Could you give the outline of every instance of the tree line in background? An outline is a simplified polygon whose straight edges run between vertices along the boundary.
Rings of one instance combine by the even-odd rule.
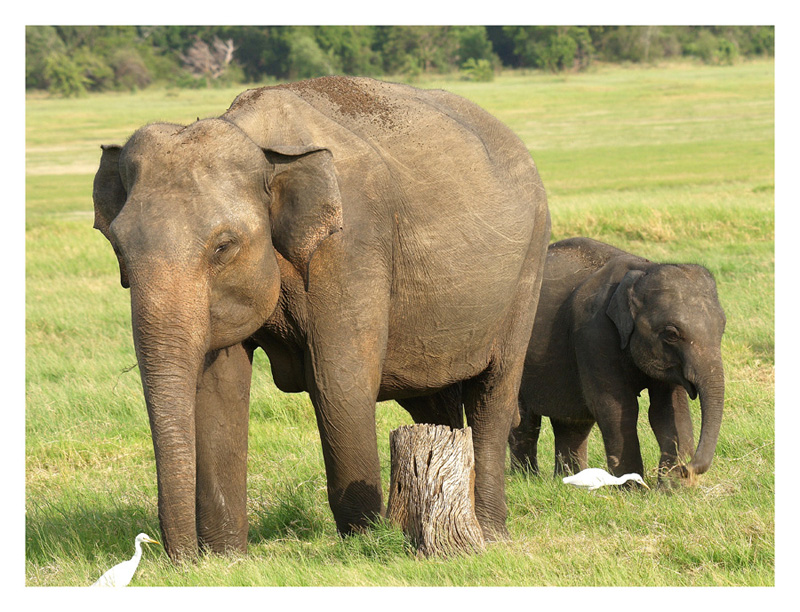
[[[301,79],[334,74],[396,77],[411,81],[423,74],[459,72],[463,79],[490,81],[501,68],[536,69],[553,72],[584,70],[596,61],[612,63],[653,63],[664,59],[693,58],[711,64],[731,64],[743,57],[774,56],[774,26],[521,26],[26,26],[26,90],[45,90],[64,96],[80,95],[88,91],[137,90],[155,83],[187,88]]]

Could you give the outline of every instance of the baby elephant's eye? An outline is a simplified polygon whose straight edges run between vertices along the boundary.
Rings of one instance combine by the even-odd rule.
[[[662,333],[662,336],[665,341],[671,343],[677,343],[680,339],[680,335],[677,329],[673,326],[667,326]]]

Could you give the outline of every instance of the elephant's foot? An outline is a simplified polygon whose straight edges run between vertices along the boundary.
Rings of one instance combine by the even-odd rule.
[[[329,498],[338,533],[343,537],[358,533],[364,533],[385,516],[386,509],[382,501],[381,489],[374,485],[368,485],[365,481],[351,483],[344,491],[335,491],[330,494]]]
[[[538,461],[536,455],[537,454],[528,454],[527,452],[519,451],[512,446],[510,456],[511,470],[528,473],[534,475],[539,475]]]
[[[562,477],[576,474],[585,469],[578,461],[566,459],[560,454],[556,456],[554,464],[554,477]]]
[[[695,486],[698,482],[698,475],[695,474],[684,465],[664,464],[659,466],[658,475],[658,486],[664,488],[678,488]]]
[[[245,554],[247,551],[247,535],[248,529],[245,523],[245,527],[235,530],[225,529],[221,530],[210,528],[199,528],[199,547],[201,551],[222,555],[233,553]]]
[[[171,538],[162,530],[162,536],[161,541],[168,556],[173,563],[178,564],[195,562],[199,556],[199,549],[196,537]]]
[[[499,525],[485,526],[481,523],[481,527],[484,539],[487,543],[499,543],[511,541],[511,537],[505,525]]]

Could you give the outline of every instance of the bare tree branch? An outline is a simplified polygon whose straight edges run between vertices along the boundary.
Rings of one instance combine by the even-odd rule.
[[[181,59],[188,70],[198,76],[205,76],[215,79],[219,78],[227,69],[233,58],[235,47],[231,38],[223,42],[216,36],[213,41],[213,48],[203,41],[198,39],[188,50],[186,54],[180,54]]]

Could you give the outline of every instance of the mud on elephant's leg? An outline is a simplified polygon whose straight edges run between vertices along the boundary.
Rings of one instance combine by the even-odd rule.
[[[209,353],[198,381],[195,412],[197,472],[196,497],[196,518],[198,537],[201,546],[219,553],[231,550],[245,552],[247,544],[246,484],[249,401],[253,349],[240,344]]]
[[[568,474],[575,474],[588,467],[588,438],[594,423],[593,421],[583,421],[563,420],[551,418],[555,441],[555,459],[554,474],[558,476]]]

